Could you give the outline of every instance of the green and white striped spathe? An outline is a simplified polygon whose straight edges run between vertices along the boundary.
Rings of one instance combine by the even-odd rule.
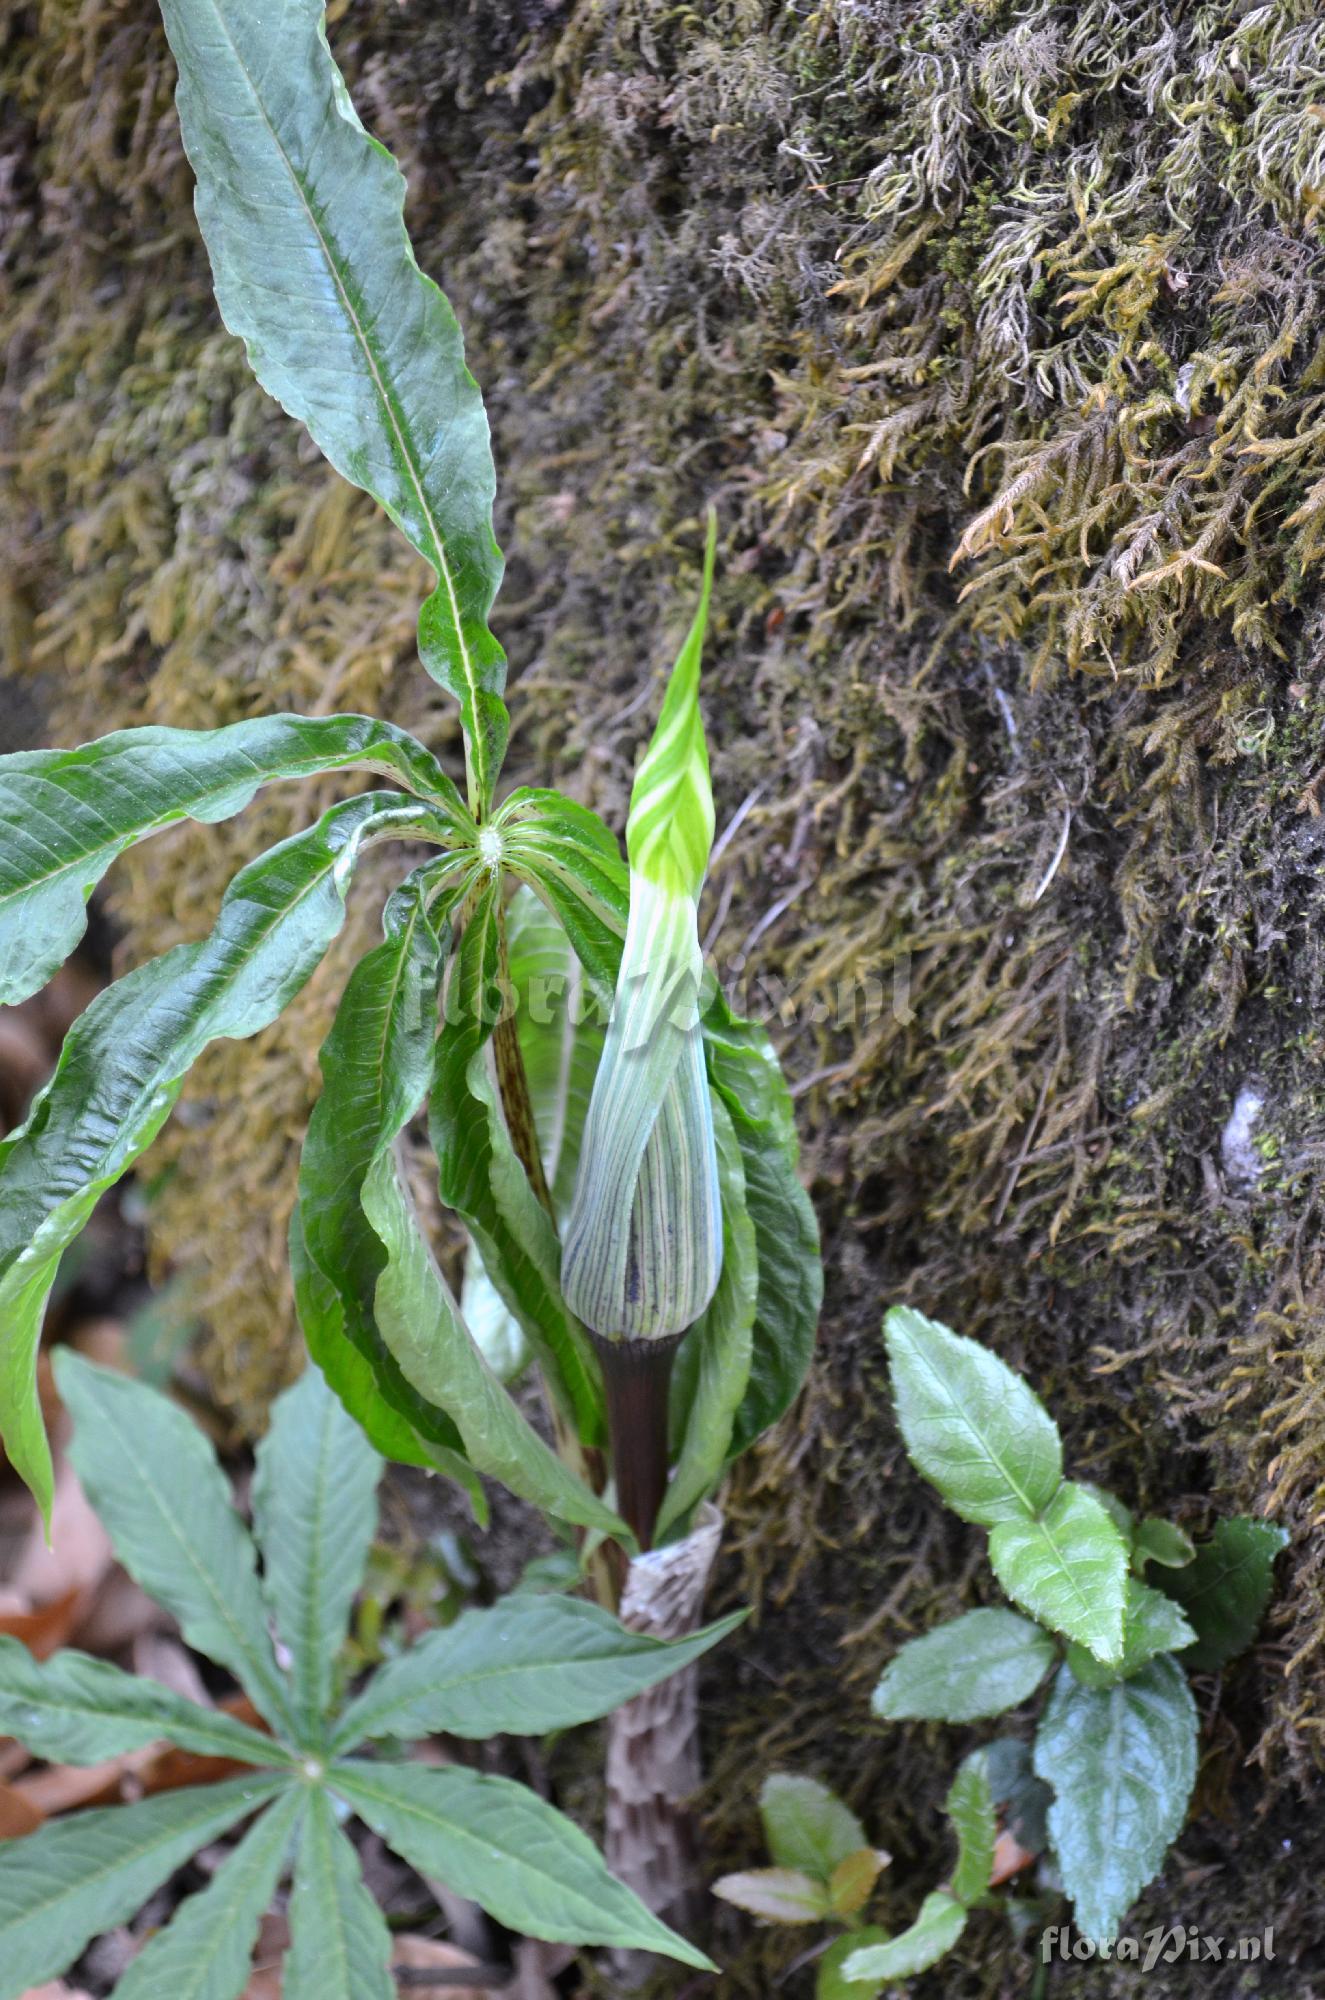
[[[703,966],[695,913],[712,843],[714,821],[707,753],[697,697],[700,663],[713,573],[716,531],[711,517],[700,605],[670,680],[655,734],[637,772],[627,830],[630,877],[629,918],[614,1006],[587,1116],[576,1187],[565,1240],[561,1282],[568,1305],[599,1335],[633,1340],[680,1334],[702,1314],[716,1289],[722,1266],[722,1226],[713,1120],[699,1026]]]

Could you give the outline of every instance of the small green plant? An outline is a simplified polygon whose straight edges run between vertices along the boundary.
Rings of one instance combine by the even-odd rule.
[[[325,39],[322,0],[292,0],[275,14],[256,0],[162,0],[179,75],[177,106],[220,308],[262,383],[347,478],[376,497],[435,574],[418,622],[421,664],[458,702],[464,749],[464,792],[426,746],[387,722],[356,715],[264,715],[212,731],[135,728],[84,746],[0,758],[0,1005],[32,994],[77,944],[92,889],[126,847],[184,818],[212,823],[242,810],[262,785],[342,771],[381,778],[250,864],[230,884],[211,935],[132,969],[81,1016],[25,1126],[0,1144],[0,1435],[11,1462],[49,1510],[52,1468],[35,1387],[41,1320],[60,1261],[105,1192],[133,1167],[170,1114],[189,1069],[210,1041],[262,1031],[309,979],[340,927],[357,862],[370,843],[408,842],[416,862],[385,905],[384,941],[353,969],[322,1053],[323,1091],[307,1132],[289,1251],[309,1350],[382,1453],[463,1480],[481,1517],[484,1473],[595,1545],[612,1537],[627,1554],[684,1531],[730,1461],[786,1409],[808,1366],[822,1288],[814,1214],[798,1181],[790,1099],[767,1037],[703,985],[696,913],[715,823],[697,689],[716,550],[711,520],[700,602],[633,789],[624,866],[616,836],[584,806],[549,789],[498,790],[508,731],[504,654],[488,623],[503,567],[491,526],[495,477],[486,417],[450,304],[418,267],[403,223],[404,177],[359,121]],[[402,1134],[426,1109],[443,1203],[467,1228],[475,1330],[442,1278],[399,1157]],[[534,1018],[517,983],[531,897],[563,965],[609,1018],[605,1036],[568,1005]],[[552,1446],[503,1384],[525,1354],[536,1364],[551,1418]],[[611,1566],[598,1564],[599,1598],[612,1598]]]
[[[204,1436],[163,1394],[60,1351],[59,1388],[75,1421],[72,1460],[127,1569],[177,1619],[188,1642],[237,1678],[272,1734],[73,1650],[39,1666],[18,1640],[0,1639],[0,1727],[44,1758],[89,1765],[165,1738],[184,1749],[251,1765],[249,1776],[74,1815],[0,1848],[0,2000],[12,2000],[68,1968],[93,1936],[125,1921],[198,1850],[247,1820],[254,1821],[214,1880],[149,1941],[116,1987],[117,2000],[232,2000],[247,1984],[257,1928],[287,1867],[294,1872],[285,2000],[391,2000],[390,1936],[340,1821],[353,1812],[421,1873],[476,1901],[511,1930],[542,1938],[661,1951],[699,1968],[709,1962],[648,1912],[576,1826],[525,1786],[452,1763],[440,1767],[402,1760],[400,1745],[435,1731],[462,1738],[541,1733],[596,1719],[695,1659],[737,1622],[731,1619],[671,1645],[628,1631],[599,1607],[559,1595],[515,1595],[492,1609],[473,1609],[388,1662],[350,1694],[341,1667],[349,1617],[374,1535],[381,1460],[313,1368],[277,1402],[253,1487],[256,1546],[232,1505],[227,1483]]]
[[[989,1531],[990,1566],[1019,1612],[997,1607],[973,1610],[902,1647],[877,1684],[872,1706],[880,1718],[973,1722],[1021,1705],[1054,1673],[1033,1741],[1033,1770],[1053,1794],[1046,1821],[1048,1846],[1082,1931],[1098,1942],[1111,1939],[1136,1895],[1155,1877],[1186,1816],[1196,1771],[1198,1720],[1187,1671],[1217,1672],[1253,1641],[1268,1602],[1275,1556],[1288,1539],[1276,1524],[1248,1517],[1223,1520],[1200,1548],[1170,1522],[1135,1517],[1114,1495],[1064,1478],[1058,1428],[1031,1389],[995,1355],[909,1308],[894,1308],[885,1323],[895,1405],[908,1456],[962,1518]],[[853,1989],[885,1974],[887,1945],[854,1951],[842,1965]]]
[[[760,1814],[773,1867],[727,1875],[714,1883],[714,1894],[770,1924],[807,1925],[834,1921],[844,1930],[817,1959],[816,2000],[861,2000],[935,1962],[960,1937],[970,1909],[990,1903],[997,1829],[994,1794],[985,1750],[966,1758],[947,1796],[947,1810],[957,1842],[956,1864],[950,1882],[926,1896],[913,1924],[894,1937],[864,1915],[889,1854],[871,1845],[858,1819],[829,1788],[815,1780],[783,1773],[770,1774],[760,1793]],[[868,1982],[845,1978],[846,1962],[868,1949],[873,1973]]]

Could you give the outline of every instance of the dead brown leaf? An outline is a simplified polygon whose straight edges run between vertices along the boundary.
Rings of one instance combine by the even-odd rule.
[[[29,1990],[25,1995],[21,1996],[21,2000],[92,2000],[92,1996],[83,1989],[74,1989],[62,1981],[57,1980]]]
[[[19,1792],[9,1785],[0,1784],[0,1841],[15,1839],[36,1831],[43,1822],[44,1815],[36,1806],[28,1802]]]

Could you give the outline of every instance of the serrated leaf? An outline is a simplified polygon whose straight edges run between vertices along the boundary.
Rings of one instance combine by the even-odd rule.
[[[308,718],[286,714],[253,718],[208,732],[152,727],[117,732],[75,749],[25,752],[0,759],[0,1005],[18,1002],[37,989],[71,952],[84,932],[86,899],[114,859],[133,843],[185,818],[211,824],[241,811],[262,785],[356,765],[387,775],[452,815],[458,839],[464,838],[468,816],[451,780],[421,743],[389,723],[352,715]]]
[[[1134,1561],[1139,1571],[1152,1561],[1166,1568],[1184,1568],[1195,1558],[1195,1544],[1182,1528],[1161,1519],[1147,1516],[1137,1527],[1134,1539]]]
[[[847,1980],[843,1969],[848,1959],[868,1946],[886,1944],[889,1938],[888,1932],[881,1926],[864,1926],[835,1939],[818,1962],[815,1989],[816,2000],[875,2000],[882,1991],[882,1984],[878,1979]]]
[[[109,1663],[73,1649],[62,1649],[42,1664],[16,1638],[0,1637],[0,1732],[14,1737],[47,1762],[86,1766],[116,1757],[163,1739],[202,1756],[239,1759],[258,1765],[283,1764],[291,1754],[279,1743],[222,1712],[206,1709],[156,1682],[126,1673]]]
[[[443,1203],[461,1217],[480,1251],[487,1272],[525,1332],[555,1402],[573,1431],[587,1444],[603,1445],[606,1435],[601,1377],[587,1338],[569,1314],[559,1286],[560,1253],[552,1223],[540,1205],[511,1143],[488,1066],[489,1044],[504,1002],[500,984],[500,903],[497,883],[486,885],[469,916],[446,984],[444,1028],[436,1043],[429,1107],[430,1129],[439,1169],[439,1189]]]
[[[995,1715],[1028,1699],[1055,1661],[1056,1649],[1052,1640],[1039,1626],[1001,1607],[970,1611],[903,1646],[885,1671],[872,1696],[873,1713],[884,1719],[931,1719],[964,1722]]]
[[[432,1253],[391,1155],[386,1155],[372,1167],[360,1190],[364,1214],[383,1244],[387,1258],[375,1288],[375,1314],[382,1336],[409,1384],[455,1423],[470,1463],[554,1519],[630,1540],[628,1528],[561,1460],[528,1421],[473,1342]]]
[[[1129,1551],[1105,1510],[1071,1481],[1063,1483],[1042,1514],[1032,1519],[1013,1518],[1001,1522],[990,1534],[989,1552],[992,1569],[1011,1598],[1047,1626],[1079,1642],[1106,1664],[1116,1665],[1122,1658],[1124,1605]]]
[[[722,1103],[712,1106],[718,1162],[724,1246],[721,1276],[708,1307],[683,1339],[673,1367],[670,1411],[673,1469],[656,1524],[654,1541],[661,1543],[717,1485],[727,1461],[735,1420],[744,1398],[750,1374],[758,1276],[754,1228],[745,1207],[743,1167],[731,1120]]]
[[[811,1778],[784,1773],[774,1773],[764,1780],[760,1794],[760,1812],[769,1853],[778,1866],[802,1870],[826,1885],[839,1863],[869,1844],[864,1830],[854,1813],[827,1786]]]
[[[319,0],[163,0],[164,21],[180,74],[177,102],[186,151],[197,178],[196,212],[212,263],[218,305],[229,329],[244,338],[250,364],[263,387],[300,421],[341,474],[376,497],[438,577],[420,617],[420,654],[429,672],[456,696],[464,724],[471,807],[486,809],[506,745],[505,657],[486,624],[503,568],[490,523],[495,477],[481,394],[465,365],[461,332],[445,296],[419,271],[403,224],[404,179],[388,153],[364,132],[327,46]]]
[[[1181,1654],[1185,1665],[1198,1672],[1218,1671],[1253,1643],[1272,1593],[1274,1558],[1289,1543],[1287,1533],[1275,1523],[1252,1517],[1236,1517],[1217,1523],[1210,1540],[1198,1547],[1193,1563],[1165,1580],[1165,1591],[1178,1602],[1195,1631],[1197,1640]]]
[[[115,1985],[116,2000],[234,2000],[247,1987],[260,1923],[272,1902],[292,1838],[304,1808],[304,1798],[294,1790],[263,1814],[223,1864],[208,1887],[184,1901],[165,1928],[152,1936]]]
[[[76,1426],[68,1454],[91,1503],[109,1533],[119,1559],[148,1594],[174,1614],[189,1645],[233,1672],[278,1732],[292,1721],[291,1691],[273,1656],[253,1543],[232,1504],[230,1488],[203,1433],[162,1394],[87,1362],[70,1349],[60,1348],[55,1357],[56,1384]]]
[[[958,1860],[949,1886],[952,1895],[967,1908],[987,1893],[992,1878],[997,1827],[992,1787],[983,1750],[966,1757],[947,1795],[946,1808],[958,1840]]]
[[[286,841],[241,871],[226,892],[214,931],[200,943],[182,945],[126,975],[98,996],[67,1036],[55,1074],[35,1101],[25,1125],[0,1143],[0,1433],[12,1463],[47,1510],[52,1488],[50,1457],[35,1393],[35,1364],[42,1314],[64,1250],[84,1226],[101,1195],[128,1170],[164,1124],[195,1058],[217,1037],[248,1037],[267,1025],[306,982],[342,924],[348,883],[365,842],[394,832],[441,839],[444,829],[433,810],[393,794],[364,794],[328,811],[315,827]]]
[[[968,1915],[964,1905],[941,1889],[926,1896],[914,1924],[885,1943],[853,1950],[844,1957],[841,1975],[848,1982],[873,1980],[883,1982],[907,1978],[933,1965],[955,1945],[965,1928]]]
[[[492,1608],[466,1610],[450,1627],[432,1633],[380,1670],[337,1726],[332,1747],[336,1753],[372,1737],[414,1738],[440,1732],[478,1740],[499,1733],[532,1734],[571,1727],[598,1718],[702,1656],[744,1621],[741,1612],[676,1642],[664,1642],[630,1630],[598,1606],[562,1595],[511,1595]]]
[[[714,1895],[765,1922],[789,1925],[812,1923],[825,1917],[831,1909],[825,1885],[799,1870],[774,1867],[731,1873],[720,1878],[711,1885]]]
[[[392,1941],[384,1916],[365,1885],[356,1851],[338,1826],[326,1792],[320,1788],[310,1794],[289,1909],[291,1944],[282,1966],[281,2000],[396,2000],[397,1989],[390,1973]]]
[[[912,1462],[961,1517],[993,1529],[1003,1523],[1028,1521],[1048,1507],[1060,1486],[1062,1463],[1061,1443],[1056,1426],[1032,1390],[993,1353],[910,1308],[896,1306],[886,1315],[885,1328],[898,1421]]]
[[[61,1973],[78,1957],[90,1939],[131,1918],[163,1881],[200,1849],[278,1794],[286,1781],[254,1775],[223,1783],[172,1792],[132,1805],[78,1813],[49,1823],[34,1834],[0,1845],[0,2000],[21,2000],[30,1988]]]
[[[1135,1528],[1135,1520],[1131,1509],[1115,1494],[1093,1482],[1081,1481],[1076,1483],[1080,1491],[1084,1492],[1097,1501],[1107,1514],[1126,1544],[1132,1545]]]
[[[372,1167],[386,1157],[427,1094],[436,1035],[438,989],[453,907],[468,877],[439,886],[426,866],[414,872],[389,899],[383,918],[384,942],[359,961],[348,980],[319,1057],[324,1086],[311,1115],[300,1160],[298,1243],[291,1246],[313,1268],[298,1270],[297,1293],[308,1336],[352,1416],[384,1442],[403,1423],[409,1427],[403,1445],[412,1462],[427,1462],[461,1478],[481,1514],[483,1504],[478,1482],[465,1466],[462,1439],[452,1419],[422,1396],[401,1369],[375,1318],[375,1295],[387,1252],[363,1211],[363,1184]],[[346,1340],[367,1365],[367,1382],[327,1351]]]
[[[1135,1576],[1127,1581],[1122,1658],[1115,1669],[1106,1668],[1076,1644],[1068,1648],[1067,1658],[1075,1677],[1087,1686],[1106,1686],[1114,1677],[1131,1675],[1157,1654],[1176,1651],[1192,1642],[1193,1630],[1176,1604],[1166,1595],[1140,1582]]]
[[[1151,1660],[1134,1677],[1102,1689],[1083,1688],[1066,1666],[1059,1671],[1038,1729],[1034,1752],[1034,1769],[1056,1794],[1048,1818],[1049,1833],[1079,1928],[1099,1944],[1112,1939],[1133,1900],[1158,1872],[1185,1819],[1196,1771],[1197,1714],[1184,1672],[1170,1657]]]
[[[1017,1739],[1000,1738],[984,1747],[986,1765],[996,1805],[1003,1810],[1010,1831],[1021,1848],[1032,1854],[1041,1854],[1047,1845],[1046,1817],[1052,1794],[1048,1786],[1033,1774],[1030,1745]]]
[[[278,1398],[272,1409],[270,1430],[259,1446],[252,1496],[255,1535],[264,1559],[264,1593],[277,1630],[291,1656],[292,1699],[305,1730],[315,1731],[332,1700],[334,1663],[346,1636],[350,1613],[377,1526],[377,1487],[384,1464],[315,1367],[308,1368],[300,1380]]]
[[[706,1957],[654,1917],[628,1888],[611,1876],[592,1842],[570,1821],[521,1785],[454,1765],[443,1769],[349,1762],[333,1767],[328,1783],[388,1845],[425,1876],[436,1877],[461,1896],[471,1897],[508,1928],[537,1938],[659,1952],[705,1971],[713,1969]]]
[[[833,1870],[828,1885],[828,1896],[833,1913],[844,1918],[854,1917],[867,1903],[882,1870],[889,1864],[891,1857],[884,1850],[865,1847],[847,1856]]]

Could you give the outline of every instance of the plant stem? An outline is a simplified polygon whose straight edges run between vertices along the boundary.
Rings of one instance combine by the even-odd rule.
[[[668,1409],[670,1378],[680,1336],[659,1339],[615,1340],[593,1335],[594,1344],[602,1366],[607,1400],[617,1510],[634,1532],[642,1551],[651,1550],[658,1513],[666,1490],[669,1470]]]
[[[493,1033],[494,1066],[500,1099],[512,1145],[537,1199],[557,1231],[557,1220],[545,1174],[523,1055],[519,1043],[516,1018],[510,1004],[510,982],[504,917],[499,926],[500,982],[507,1000]],[[606,1484],[606,1470],[601,1452],[582,1443],[549,1392],[547,1397],[558,1455],[593,1494],[601,1494]],[[595,1598],[604,1608],[616,1610],[624,1571],[624,1554],[610,1545],[597,1550],[588,1565]]]

